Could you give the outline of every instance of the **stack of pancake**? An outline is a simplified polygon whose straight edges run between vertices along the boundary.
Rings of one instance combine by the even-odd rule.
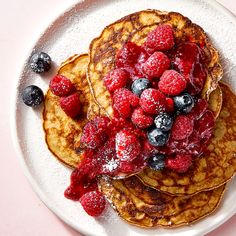
[[[236,97],[229,86],[219,81],[223,76],[218,53],[201,27],[193,23],[181,14],[172,12],[162,12],[155,10],[146,10],[129,15],[106,27],[98,38],[96,38],[91,42],[89,54],[75,55],[62,64],[57,73],[65,76],[73,82],[81,96],[81,100],[83,104],[83,114],[76,120],[71,119],[60,109],[59,98],[48,91],[45,98],[44,119],[44,128],[46,136],[46,142],[50,151],[63,163],[73,168],[77,167],[82,157],[83,149],[80,148],[80,138],[84,125],[95,116],[102,115],[112,118],[113,114],[111,94],[106,89],[103,83],[103,77],[110,71],[115,68],[115,55],[125,42],[132,41],[140,45],[145,41],[147,34],[160,24],[168,24],[172,25],[177,44],[189,40],[203,46],[206,57],[207,79],[201,96],[208,100],[209,108],[213,111],[216,120],[214,133],[206,153],[195,159],[190,169],[185,173],[177,173],[169,170],[155,171],[147,167],[140,174],[121,179],[112,179],[106,176],[100,176],[99,181],[100,189],[114,208],[120,217],[132,224],[142,227],[152,227],[156,226],[173,227],[189,224],[206,216],[211,213],[217,208],[225,190],[225,185],[233,176],[236,170]]]

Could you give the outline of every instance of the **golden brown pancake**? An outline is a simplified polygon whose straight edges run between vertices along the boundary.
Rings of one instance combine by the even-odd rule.
[[[175,227],[189,224],[201,219],[212,213],[218,206],[224,192],[225,187],[224,185],[213,190],[202,192],[192,196],[171,196],[146,186],[136,177],[134,176],[123,180],[113,180],[106,178],[100,179],[100,188],[102,192],[106,197],[120,217],[130,223],[142,227],[153,227],[157,226],[170,227]]]
[[[236,171],[236,96],[226,84],[220,83],[221,91],[222,89],[223,101],[222,108],[216,121],[214,133],[206,152],[199,157],[195,159],[193,164],[187,172],[182,174],[174,172],[170,170],[156,171],[147,168],[137,176],[144,182],[142,183],[167,193],[176,195],[187,194],[194,194],[203,191],[213,189],[223,184],[233,177]]]
[[[209,97],[208,103],[208,107],[214,114],[215,119],[219,116],[221,109],[223,100],[221,87],[219,84],[216,89],[213,91],[211,93]]]
[[[138,44],[140,44],[145,41],[147,34],[159,24],[168,24],[172,25],[175,36],[175,40],[177,43],[189,41],[197,43],[204,51],[206,55],[206,61],[208,74],[205,86],[202,95],[204,98],[208,98],[210,93],[217,87],[218,82],[222,76],[222,69],[219,60],[218,52],[215,50],[207,36],[201,27],[193,23],[187,18],[178,13],[172,12],[163,12],[155,10],[146,10],[128,15],[105,28],[99,37],[93,40],[90,45],[90,62],[88,68],[88,78],[90,82],[91,89],[93,90],[93,96],[98,105],[103,109],[102,113],[111,116],[113,115],[112,102],[110,94],[105,87],[103,83],[103,77],[108,74],[111,70],[115,68],[115,59],[117,51],[121,49],[122,45],[127,41],[131,40]]]
[[[87,53],[82,55],[75,55],[71,57],[63,63],[58,70],[58,75],[62,75],[66,77],[72,81],[75,86],[78,93],[80,93],[80,99],[83,107],[83,111],[81,115],[77,119],[73,119],[66,115],[59,105],[59,97],[54,95],[49,89],[45,97],[45,102],[43,115],[44,119],[44,123],[43,124],[45,132],[45,139],[49,149],[60,161],[67,165],[72,167],[76,167],[79,162],[81,157],[80,142],[81,133],[84,126],[86,124],[91,113],[90,111],[96,112],[97,106],[94,104],[86,78],[86,73],[89,60]]]

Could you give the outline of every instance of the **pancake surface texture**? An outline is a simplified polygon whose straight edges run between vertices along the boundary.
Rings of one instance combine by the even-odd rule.
[[[125,42],[130,41],[140,44],[144,42],[148,33],[152,30],[159,24],[168,24],[172,25],[175,37],[175,41],[178,43],[189,41],[194,42],[201,46],[206,55],[206,61],[208,73],[207,79],[202,94],[203,98],[208,98],[210,93],[217,87],[218,82],[222,76],[222,69],[219,60],[218,52],[214,49],[202,28],[193,23],[187,18],[178,13],[172,12],[163,12],[155,10],[146,10],[129,15],[106,27],[98,38],[95,38],[90,45],[90,62],[88,68],[88,78],[90,82],[94,98],[98,105],[103,109],[103,113],[111,116],[113,115],[112,100],[110,95],[103,83],[103,77],[107,75],[111,70],[115,68],[115,59],[117,53]]]
[[[138,175],[145,184],[167,193],[176,195],[180,194],[194,194],[201,191],[212,189],[221,185],[228,181],[236,173],[236,137],[236,96],[227,85],[220,83],[223,96],[223,100],[222,109],[216,122],[212,139],[205,153],[201,156],[195,159],[191,168],[185,173],[181,174],[168,170],[158,171],[154,171],[149,168],[147,168]]]
[[[88,109],[92,109],[92,98],[89,87],[86,77],[87,66],[89,61],[88,54],[78,56],[78,55],[73,56],[61,65],[58,71],[58,75],[62,75],[70,79],[75,86],[77,91],[80,95],[80,99],[83,107],[83,111],[80,117],[75,120],[66,115],[59,105],[59,97],[54,95],[49,89],[45,97],[45,104],[43,116],[44,118],[44,122],[43,124],[45,132],[45,139],[49,149],[57,158],[65,164],[75,168],[79,162],[81,157],[81,153],[76,152],[80,147],[80,139],[83,127],[87,123],[88,119],[87,115]]]
[[[224,185],[216,189],[199,193],[193,196],[171,196],[148,187],[143,184],[137,177],[133,176],[123,180],[113,180],[105,178],[100,179],[100,189],[110,202],[120,217],[132,224],[142,227],[153,227],[158,226],[171,227],[175,227],[192,223],[206,216],[214,211],[217,207],[223,194],[225,187]]]

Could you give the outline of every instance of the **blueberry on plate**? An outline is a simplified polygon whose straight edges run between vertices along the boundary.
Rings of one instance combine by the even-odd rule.
[[[38,87],[34,85],[30,85],[23,90],[22,95],[22,99],[24,103],[28,106],[33,107],[40,105],[43,101],[44,99],[44,95],[42,90]]]
[[[184,93],[184,94],[177,96],[174,97],[173,100],[174,98],[174,103],[176,110],[180,113],[189,113],[192,109],[194,106],[194,101],[193,97],[189,94],[188,93]]]
[[[160,130],[156,128],[154,128],[147,132],[147,134],[148,140],[151,145],[156,146],[164,146],[168,140],[169,134],[166,132]]]
[[[173,117],[169,114],[164,112],[159,114],[155,117],[155,118],[154,122],[157,128],[158,129],[162,131],[169,131],[171,128],[173,124]]]
[[[140,96],[142,92],[146,89],[151,87],[151,83],[148,79],[144,78],[139,78],[141,79],[137,79],[132,83],[131,88],[132,92],[138,96]]]
[[[158,154],[151,156],[148,160],[148,165],[151,169],[156,170],[160,170],[164,169],[165,165],[165,156],[162,154]]]
[[[40,73],[48,71],[51,67],[51,59],[49,55],[43,52],[41,52],[33,54],[30,60],[30,66],[32,70],[36,73]]]

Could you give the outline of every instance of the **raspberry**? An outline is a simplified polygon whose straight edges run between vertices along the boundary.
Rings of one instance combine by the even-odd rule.
[[[150,114],[157,114],[166,110],[166,97],[159,91],[156,89],[151,88],[144,90],[140,98],[140,105],[142,109],[146,112]]]
[[[150,115],[146,115],[142,109],[143,108],[138,108],[136,109],[135,109],[132,115],[131,119],[134,124],[138,127],[142,129],[144,129],[152,125],[153,123],[153,119]]]
[[[112,71],[105,77],[104,78],[104,83],[106,87],[110,92],[114,92],[117,89],[121,88],[125,86],[128,80],[129,74],[124,70],[119,68]]]
[[[189,119],[187,116],[183,115],[178,115],[180,116],[177,116],[172,127],[171,134],[172,139],[177,140],[182,140],[186,138],[191,135],[193,131],[193,127],[194,125],[193,120]]]
[[[54,76],[51,80],[49,85],[50,89],[54,95],[59,96],[61,97],[70,95],[74,90],[75,92],[75,88],[71,81],[67,78],[61,75]]]
[[[170,113],[174,112],[174,100],[171,98],[166,98],[166,111]]]
[[[164,93],[164,94],[173,96],[178,95],[186,88],[187,84],[187,83],[183,76],[176,71],[174,70],[166,70],[162,75],[158,84],[159,89]]]
[[[147,60],[146,62],[142,64],[142,70],[144,74],[151,78],[158,77],[158,78],[162,75],[164,71],[168,69],[170,65],[170,61],[169,59],[164,53],[160,52],[154,52]]]
[[[161,26],[157,26],[154,30],[149,33],[145,42],[145,47],[148,52],[152,53],[155,51],[163,51],[171,49],[174,45],[174,37],[172,27],[169,25],[159,25]]]
[[[129,65],[134,65],[137,61],[141,52],[141,47],[132,42],[126,42],[128,43],[124,44],[120,51],[118,53],[116,57],[116,65],[118,68],[122,67],[131,66]]]
[[[191,155],[183,154],[177,154],[175,158],[167,158],[165,164],[166,167],[179,173],[183,173],[187,171],[191,165],[192,163],[192,157]]]
[[[88,215],[96,217],[99,216],[104,211],[106,203],[105,196],[104,198],[103,194],[98,191],[93,191],[85,194],[80,198],[80,202],[82,206]]]
[[[66,97],[61,97],[60,100],[60,105],[63,110],[66,114],[72,118],[74,118],[80,114],[82,110],[82,106],[80,101],[80,97],[78,93],[74,93]]]
[[[109,131],[110,135],[109,133],[110,136],[114,136],[114,135],[125,127],[128,129],[133,128],[132,123],[125,118],[124,117],[120,117],[119,114],[114,114],[114,115],[108,127]]]
[[[138,139],[134,134],[129,131],[125,130],[123,130],[116,134],[116,154],[120,161],[131,161],[136,158],[137,158],[140,153],[141,149],[141,147],[140,143]]]
[[[131,113],[131,109],[132,107],[136,107],[139,103],[139,98],[132,93],[132,92],[127,89],[123,88],[119,89],[118,89],[114,92],[113,99],[113,108],[116,109],[119,114],[125,118],[130,117]]]
[[[83,130],[83,132],[81,138],[81,143],[85,145],[85,146],[89,148],[94,149],[100,146],[102,142],[101,138],[98,136],[97,138],[97,131],[96,127],[93,122],[88,122],[85,126]]]
[[[87,123],[84,128],[83,131],[81,138],[81,143],[85,145],[85,146],[89,148],[94,149],[102,145],[106,141],[107,137],[107,128],[109,123],[109,119],[106,117],[96,117],[95,119]]]
[[[107,117],[102,117],[98,116],[94,118],[93,121],[96,127],[98,132],[106,132],[110,121],[111,120]]]

